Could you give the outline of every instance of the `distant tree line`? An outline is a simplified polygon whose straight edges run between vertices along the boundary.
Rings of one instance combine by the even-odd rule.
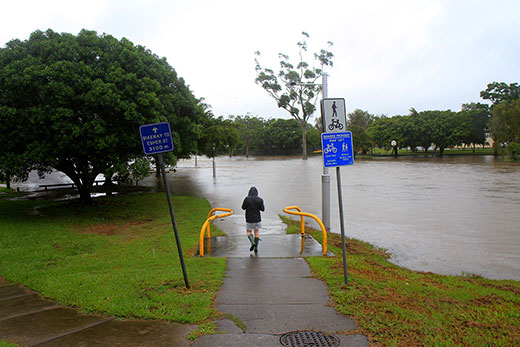
[[[461,111],[441,110],[432,110],[417,112],[413,107],[408,115],[399,115],[391,117],[383,116],[378,117],[361,110],[357,109],[348,115],[348,128],[353,134],[354,148],[358,151],[365,154],[369,153],[371,149],[376,148],[391,149],[391,141],[396,141],[399,148],[408,148],[412,151],[422,150],[426,152],[432,147],[438,151],[439,155],[443,155],[445,149],[452,146],[471,146],[474,151],[477,145],[485,146],[488,135],[492,138],[494,143],[496,152],[499,146],[506,147],[514,159],[519,154],[520,132],[520,86],[516,83],[493,82],[487,85],[487,89],[481,92],[481,97],[492,102],[491,106],[481,103],[474,103],[462,104]]]
[[[296,119],[264,119],[258,116],[244,115],[230,116],[225,120],[222,116],[209,118],[203,129],[203,134],[201,140],[202,153],[211,157],[220,154],[253,156],[262,155],[294,155],[301,154],[302,144],[302,130],[301,125]],[[312,152],[321,148],[320,130],[308,123],[306,127],[307,151]]]
[[[360,110],[355,110],[349,117],[349,129],[353,132],[354,147],[359,151],[366,154],[373,148],[391,149],[391,141],[396,141],[399,148],[408,148],[412,151],[422,150],[426,153],[432,145],[442,156],[446,147],[461,145],[472,146],[474,151],[476,145],[484,145],[486,141],[486,133],[488,128],[489,110],[487,104],[463,104],[461,112],[456,112],[449,110],[442,111],[436,110],[418,112],[412,108],[409,115],[389,117],[384,116],[376,117]]]

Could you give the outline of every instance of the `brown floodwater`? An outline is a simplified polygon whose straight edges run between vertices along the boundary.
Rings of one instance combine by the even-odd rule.
[[[458,156],[441,158],[433,157],[411,157],[356,160],[354,165],[341,168],[346,234],[386,249],[392,253],[392,262],[411,269],[446,274],[477,274],[490,278],[520,280],[520,165],[489,156]],[[285,206],[298,205],[305,211],[321,217],[321,185],[322,157],[313,157],[306,161],[293,157],[261,157],[251,158],[222,156],[216,159],[216,178],[213,178],[212,161],[204,157],[198,157],[196,168],[194,159],[180,161],[176,171],[168,174],[169,184],[175,193],[205,197],[215,207],[232,208],[236,214],[221,221],[223,228],[232,233],[243,232],[243,213],[240,206],[251,185],[257,186],[260,196],[265,200],[266,210],[263,216],[266,233],[282,227],[279,216]],[[331,232],[339,232],[340,228],[336,180],[336,171],[333,167],[330,171],[331,181]],[[161,186],[161,182],[150,176],[143,184]],[[310,219],[308,224],[318,226]]]

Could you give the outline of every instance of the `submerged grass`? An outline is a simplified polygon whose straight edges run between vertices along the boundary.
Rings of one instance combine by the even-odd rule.
[[[101,312],[119,317],[169,320],[184,323],[199,323],[217,314],[212,305],[215,294],[220,287],[225,270],[225,258],[201,258],[192,256],[197,247],[200,230],[211,207],[206,200],[191,197],[173,196],[174,209],[189,280],[190,289],[185,288],[183,277],[166,199],[162,192],[97,198],[93,206],[82,208],[74,202],[27,201],[0,200],[0,275],[10,281],[22,284],[64,305],[75,306],[86,312]],[[218,235],[215,226],[212,234]]]
[[[328,234],[328,248],[338,256],[332,257],[314,257],[306,258],[314,274],[327,284],[336,310],[355,319],[360,327],[359,333],[365,334],[373,346],[518,346],[520,342],[520,282],[508,280],[492,280],[476,276],[450,276],[407,270],[388,261],[390,254],[367,243],[353,239],[347,239],[347,257],[349,285],[345,285],[341,252],[341,236],[336,234]],[[289,233],[299,233],[299,223],[282,216]],[[322,242],[322,232],[306,228],[318,242]]]

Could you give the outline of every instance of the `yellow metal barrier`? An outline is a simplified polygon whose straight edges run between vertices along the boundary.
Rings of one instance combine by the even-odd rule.
[[[320,219],[316,216],[312,214],[304,212],[297,206],[290,206],[285,208],[282,210],[286,213],[294,215],[299,215],[301,218],[301,234],[303,238],[305,234],[305,231],[304,216],[310,217],[316,220],[319,224],[322,230],[323,236],[323,255],[326,256],[327,254],[327,233],[325,228],[323,224]],[[289,211],[292,210],[296,210],[299,212],[293,211]]]
[[[226,217],[231,215],[234,214],[234,211],[230,209],[226,208],[213,208],[209,213],[207,219],[203,225],[201,229],[200,235],[199,238],[199,252],[201,257],[205,256],[204,255],[204,231],[206,231],[207,237],[208,239],[210,236],[210,225],[213,220],[220,218]],[[220,211],[227,212],[229,213],[225,213],[213,215],[212,214],[217,211]]]

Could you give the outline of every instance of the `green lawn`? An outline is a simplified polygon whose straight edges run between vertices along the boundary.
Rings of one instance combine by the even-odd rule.
[[[143,194],[123,195],[96,199],[93,206],[81,209],[77,202],[21,201],[0,200],[0,275],[10,281],[24,285],[64,305],[75,306],[86,312],[101,312],[119,317],[169,320],[185,323],[201,323],[215,316],[213,301],[216,291],[220,288],[225,270],[225,258],[201,258],[192,256],[197,247],[200,230],[211,208],[207,200],[180,196],[172,197],[191,289],[185,288],[165,194],[160,192]],[[212,233],[216,236],[217,230],[213,226]]]
[[[347,240],[347,257],[349,285],[345,285],[341,252],[341,237],[336,234],[328,234],[328,248],[337,255],[333,257],[311,257],[306,259],[315,275],[327,284],[336,310],[355,319],[360,327],[358,333],[366,334],[373,346],[518,346],[520,342],[520,281],[491,280],[476,276],[449,276],[413,271],[394,265],[388,261],[389,254],[366,243],[353,239]],[[288,224],[288,233],[299,233],[299,223],[282,216],[281,218]],[[306,228],[314,238],[321,242],[323,233]]]

